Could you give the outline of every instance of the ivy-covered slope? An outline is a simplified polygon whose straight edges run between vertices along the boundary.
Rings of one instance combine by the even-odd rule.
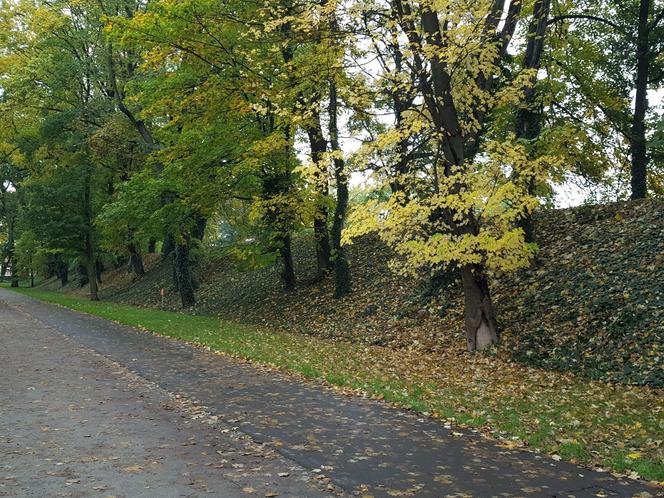
[[[664,387],[664,202],[651,200],[544,212],[539,215],[536,226],[537,240],[540,250],[533,268],[491,283],[504,340],[499,354],[536,366],[574,371],[593,378]],[[442,356],[464,354],[460,293],[453,279],[433,294],[425,281],[412,281],[393,275],[388,268],[389,253],[377,240],[367,237],[350,248],[354,294],[340,302],[331,298],[331,279],[313,281],[314,256],[310,241],[303,236],[295,249],[300,284],[295,292],[282,291],[276,268],[240,272],[223,254],[212,255],[201,265],[197,313],[218,314],[228,318],[259,323],[293,331],[366,343],[425,350]],[[145,305],[160,305],[159,288],[171,286],[169,265],[155,261],[148,275],[134,283],[122,272],[105,275],[104,296],[114,300]],[[165,306],[178,308],[177,294],[167,293]]]
[[[505,345],[517,359],[541,366],[579,371],[591,377],[663,386],[664,382],[664,213],[664,202],[647,201],[623,203],[599,207],[571,209],[548,213],[540,217],[538,224],[540,251],[535,269],[520,274],[500,290],[502,318],[507,331]]]

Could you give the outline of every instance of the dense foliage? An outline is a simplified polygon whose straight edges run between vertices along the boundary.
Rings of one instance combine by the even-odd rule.
[[[572,179],[587,186],[589,199],[604,201],[662,195],[662,114],[656,99],[664,83],[664,4],[659,0],[565,2],[558,0],[258,0],[250,3],[238,0],[1,0],[0,9],[0,235],[2,272],[11,267],[15,276],[58,276],[64,285],[73,267],[96,301],[102,267],[127,264],[137,279],[144,275],[143,254],[160,251],[172,264],[172,285],[185,309],[196,304],[200,262],[211,246],[224,245],[245,268],[277,264],[286,290],[298,286],[292,244],[302,231],[314,234],[316,278],[334,274],[334,296],[341,299],[353,290],[346,246],[362,235],[374,233],[394,251],[393,267],[399,274],[428,276],[434,286],[446,275],[459,279],[465,305],[464,322],[468,350],[483,349],[499,341],[499,323],[489,285],[534,264],[538,248],[531,218],[539,206],[552,204],[557,186]],[[362,202],[352,199],[352,178],[363,184]]]

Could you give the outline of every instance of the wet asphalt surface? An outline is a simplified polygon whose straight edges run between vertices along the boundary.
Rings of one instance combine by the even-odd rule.
[[[171,395],[155,385],[135,376],[122,366],[85,347],[23,313],[0,302],[0,497],[133,497],[264,496],[329,496],[322,479],[267,447],[255,444],[248,436],[203,411],[201,407]]]
[[[446,428],[438,422],[370,400],[346,396],[175,341],[45,303],[0,288],[0,496],[58,496],[95,496],[267,496],[275,492],[282,496],[352,495],[381,497],[386,496],[526,496],[559,497],[662,496],[661,491],[640,482],[616,478],[530,452],[502,448],[475,433]],[[91,465],[79,460],[94,453],[90,443],[118,459]],[[188,399],[188,408],[170,407],[169,402]],[[98,481],[109,491],[80,486]],[[69,404],[81,403],[81,413],[67,412]],[[52,476],[47,473],[63,471],[70,466],[72,475]],[[69,463],[53,455],[59,451],[69,456]],[[208,416],[199,418],[196,411],[204,407]],[[64,425],[63,431],[41,430]],[[57,435],[50,445],[48,437],[56,431]]]

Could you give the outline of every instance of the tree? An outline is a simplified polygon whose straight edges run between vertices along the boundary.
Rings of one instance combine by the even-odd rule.
[[[401,175],[400,182],[409,194],[397,193],[386,202],[374,202],[353,216],[353,227],[347,231],[346,240],[374,229],[404,258],[405,270],[412,271],[417,268],[452,265],[460,271],[465,299],[465,329],[468,350],[485,349],[498,341],[498,329],[489,289],[488,272],[510,271],[528,264],[532,248],[524,240],[523,230],[514,227],[514,222],[529,212],[536,204],[536,199],[504,174],[506,169],[530,170],[538,178],[554,158],[542,157],[532,161],[514,136],[495,140],[491,117],[518,103],[526,88],[532,85],[531,73],[523,72],[512,78],[505,78],[508,45],[520,17],[520,2],[484,2],[479,6],[462,3],[447,11],[430,2],[414,3],[397,0],[388,4],[400,33],[394,40],[406,44],[401,52],[410,54],[408,61],[417,76],[414,81],[399,84],[412,86],[422,103],[415,100],[400,127],[389,130],[376,140],[379,147],[400,141],[402,135],[428,130],[434,154],[426,175],[409,173]]]
[[[209,216],[226,200],[233,198],[244,200],[252,205],[252,218],[262,236],[254,240],[265,245],[282,261],[282,279],[286,288],[294,288],[295,278],[291,247],[292,234],[300,225],[312,223],[315,206],[307,190],[300,188],[301,177],[295,171],[299,165],[294,148],[296,127],[292,119],[300,91],[292,86],[296,52],[299,44],[287,36],[281,20],[289,6],[267,2],[251,5],[230,3],[224,6],[182,2],[177,5],[167,2],[154,2],[148,11],[128,22],[117,18],[112,21],[126,27],[123,44],[136,44],[148,53],[149,63],[154,76],[140,92],[145,113],[170,124],[159,129],[163,148],[154,154],[164,167],[163,177],[170,177],[171,186],[177,181],[185,188],[174,196]],[[183,171],[187,171],[188,184],[181,181]],[[178,173],[177,180],[171,173]]]
[[[593,105],[598,106],[629,145],[631,199],[647,197],[649,179],[654,184],[656,172],[650,170],[650,160],[648,152],[648,114],[652,109],[648,102],[648,93],[661,88],[664,80],[664,4],[656,0],[631,0],[623,2],[606,2],[601,0],[578,3],[572,11],[554,15],[549,21],[549,25],[572,24],[575,29],[567,29],[567,61],[557,61],[572,77],[575,87],[586,96]]]
[[[42,255],[40,251],[39,243],[32,232],[28,231],[24,231],[16,242],[15,246],[16,256],[16,263],[13,270],[21,277],[30,279],[30,286],[34,288],[35,282],[35,274],[39,266],[40,260]]]
[[[100,190],[98,180],[108,172],[96,169],[89,144],[90,137],[101,125],[104,115],[108,112],[107,99],[98,87],[100,62],[99,42],[102,25],[91,20],[85,2],[75,5],[58,1],[42,5],[25,0],[17,3],[4,12],[12,21],[14,39],[19,40],[4,53],[3,64],[7,68],[3,86],[7,101],[17,116],[30,116],[34,126],[19,146],[26,159],[26,168],[35,180],[39,177],[42,190],[68,199],[71,195],[62,184],[48,185],[49,180],[67,180],[78,188],[74,214],[82,231],[71,237],[77,240],[78,255],[85,264],[89,277],[90,299],[98,300],[97,279],[91,277],[97,274],[97,244],[94,222]],[[37,238],[42,233],[51,235],[56,239],[67,239],[67,227],[62,228],[64,234],[52,233],[52,225],[58,225],[65,216],[41,209],[41,220],[48,226],[33,230]],[[52,207],[63,199],[53,199]]]
[[[16,189],[18,188],[21,175],[19,171],[11,164],[10,159],[11,154],[5,154],[3,163],[0,167],[0,236],[0,276],[0,280],[4,280],[8,268],[12,270],[12,276],[11,283],[12,287],[18,287],[18,276],[15,270],[16,256],[16,249],[15,245],[17,236],[17,224],[19,212],[18,194]]]

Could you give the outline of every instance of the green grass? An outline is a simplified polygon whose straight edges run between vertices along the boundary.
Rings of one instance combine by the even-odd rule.
[[[664,481],[664,464],[661,445],[657,443],[664,429],[661,391],[593,382],[558,373],[512,365],[490,357],[478,355],[443,359],[282,332],[221,320],[214,317],[162,311],[106,302],[94,302],[67,294],[26,288],[14,289],[26,295],[155,333],[210,347],[214,350],[282,369],[309,379],[317,379],[345,389],[354,389],[410,409],[452,421],[459,425],[480,428],[510,442],[515,438],[531,446],[575,462],[601,465],[620,472],[635,471],[648,480]]]

